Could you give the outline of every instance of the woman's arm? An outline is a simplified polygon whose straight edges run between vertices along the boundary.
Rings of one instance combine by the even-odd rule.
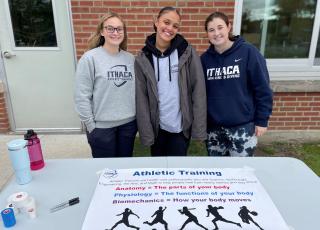
[[[255,106],[255,110],[254,121],[256,128],[256,135],[261,135],[265,133],[269,118],[272,112],[273,97],[271,89],[269,83],[270,82],[266,62],[264,58],[255,47],[251,47],[249,51],[248,68],[248,73],[249,77],[250,87],[252,87],[254,99]]]
[[[83,56],[79,61],[77,66],[75,84],[75,90],[74,94],[75,108],[79,115],[80,119],[85,125],[89,133],[95,128],[95,123],[93,114],[92,109],[92,102],[94,83],[94,66],[93,62],[91,62],[87,56]]]
[[[193,117],[192,130],[191,134],[194,139],[201,140],[206,140],[207,114],[206,89],[205,84],[205,80],[201,63],[200,58],[194,49],[192,47],[191,52],[191,58],[189,67],[190,69],[190,73],[192,93],[192,103]]]
[[[154,137],[153,130],[151,122],[150,113],[149,101],[148,96],[147,85],[147,81],[142,70],[143,66],[142,68],[140,65],[136,60],[134,65],[135,69],[135,74],[136,80],[135,78],[136,88],[136,116],[139,134],[140,140],[143,145],[147,146],[151,146],[153,143]]]

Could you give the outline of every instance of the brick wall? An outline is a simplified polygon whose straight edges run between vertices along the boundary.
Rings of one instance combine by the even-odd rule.
[[[0,133],[4,133],[9,131],[10,126],[9,125],[8,116],[5,102],[4,91],[3,83],[0,80]]]
[[[288,92],[284,93],[279,92],[274,94],[274,101],[273,114],[270,120],[269,125],[269,130],[320,130],[320,92],[311,92],[305,93],[301,92],[289,93]]]
[[[216,10],[225,12],[232,20],[234,12],[234,0],[206,1],[192,1],[188,0],[172,1],[137,1],[131,0],[111,1],[95,0],[91,1],[87,0],[71,0],[72,8],[72,13],[76,44],[77,55],[78,59],[86,49],[87,45],[87,40],[91,33],[94,32],[100,17],[108,11],[113,11],[118,13],[125,19],[128,29],[128,51],[135,54],[144,46],[145,37],[153,32],[153,21],[160,9],[165,6],[173,6],[179,8],[182,16],[182,20],[180,32],[197,50],[200,53],[207,49],[208,43],[204,29],[204,19],[211,13]],[[320,93],[285,93],[275,92],[273,114],[270,121],[269,129],[282,131],[291,130],[320,130]]]
[[[201,53],[209,46],[204,31],[204,21],[207,15],[216,10],[222,11],[228,14],[232,19],[234,11],[234,0],[223,0],[217,1],[213,0],[195,1],[186,0],[174,1],[147,1],[123,0],[119,1],[97,0],[71,0],[73,24],[75,37],[77,55],[78,59],[86,49],[87,45],[87,40],[90,35],[95,29],[100,17],[108,11],[113,11],[119,13],[124,19],[128,27],[128,51],[135,54],[143,47],[144,43],[145,37],[153,32],[153,19],[161,8],[165,6],[173,6],[179,8],[182,15],[181,34]],[[303,93],[298,92],[292,93],[288,92],[284,93],[280,92],[276,92],[274,98],[274,105],[273,114],[270,120],[269,129],[282,131],[295,130],[320,130],[320,92],[314,93],[313,92]],[[3,90],[0,90],[0,132],[7,132],[9,129],[9,125]]]
[[[128,28],[128,51],[136,54],[143,47],[146,36],[154,32],[153,29],[153,20],[157,15],[158,11],[165,6],[173,6],[179,8],[182,18],[181,29],[180,31],[189,42],[199,51],[204,51],[209,46],[204,31],[204,21],[207,16],[215,10],[220,10],[226,13],[232,18],[234,10],[234,0],[214,1],[210,1],[206,0],[202,1],[192,1],[188,0],[172,1],[133,1],[123,0],[119,1],[83,0],[71,0],[73,23],[75,33],[76,47],[78,59],[83,53],[87,46],[87,40],[91,33],[94,32],[100,17],[107,12],[111,11],[119,13],[124,19]]]

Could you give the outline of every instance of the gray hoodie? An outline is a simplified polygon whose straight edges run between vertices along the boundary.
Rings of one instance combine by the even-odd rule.
[[[102,47],[98,47],[88,51],[82,56],[77,65],[75,89],[75,94],[74,96],[76,109],[82,122],[84,123],[89,133],[95,128],[109,128],[121,125],[129,122],[135,119],[135,85],[134,62],[134,55],[122,50],[116,54],[110,54]]]

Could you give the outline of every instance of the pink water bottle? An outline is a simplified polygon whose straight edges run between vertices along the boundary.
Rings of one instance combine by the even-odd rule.
[[[43,158],[41,147],[40,140],[37,136],[37,133],[32,130],[28,130],[24,137],[25,140],[28,140],[28,144],[27,145],[30,161],[30,166],[31,170],[37,170],[43,168],[45,164]]]

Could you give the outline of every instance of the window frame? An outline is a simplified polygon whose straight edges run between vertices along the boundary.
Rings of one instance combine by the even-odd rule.
[[[267,59],[267,64],[271,79],[280,80],[320,80],[320,66],[314,65],[315,58],[318,38],[320,39],[319,33],[320,27],[320,0],[317,0],[317,3],[315,12],[315,16],[312,33],[309,53],[308,58],[274,59]],[[235,0],[233,32],[235,35],[239,35],[241,30],[242,18],[243,4],[243,0]]]

